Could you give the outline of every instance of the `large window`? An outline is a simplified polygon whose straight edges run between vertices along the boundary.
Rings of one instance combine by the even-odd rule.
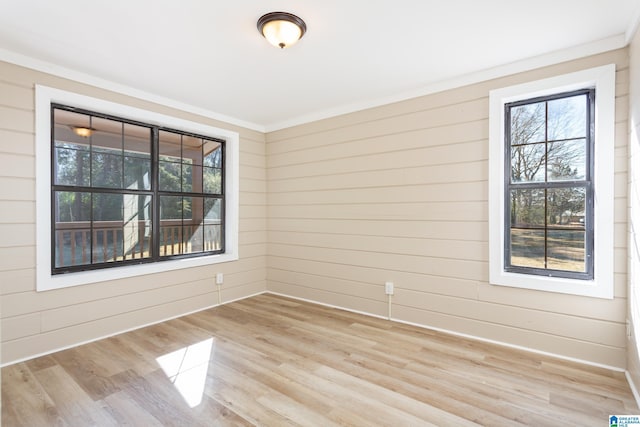
[[[55,89],[36,86],[36,135],[37,291],[46,290],[238,260],[239,137],[237,133],[166,115]]]
[[[167,129],[56,104],[52,106],[52,257],[52,270],[54,274],[127,264],[156,261],[179,257],[219,253],[224,251],[224,195],[222,179],[224,172],[224,140]]]
[[[594,108],[594,90],[584,90],[575,92],[513,102],[505,105],[506,136],[505,141],[505,218],[506,235],[505,265],[507,271],[535,274],[549,276],[589,279],[593,278],[593,204],[592,167]]]
[[[613,298],[614,214],[615,65],[608,65],[490,91],[489,192],[489,279],[490,284],[604,298]]]

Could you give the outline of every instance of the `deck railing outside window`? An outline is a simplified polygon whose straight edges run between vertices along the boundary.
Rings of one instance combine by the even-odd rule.
[[[138,221],[123,228],[121,221],[101,221],[93,223],[93,230],[89,221],[82,222],[56,222],[55,240],[57,247],[55,263],[57,267],[64,267],[86,265],[90,264],[149,258],[153,246],[152,238],[147,221]],[[220,250],[220,220],[216,220],[218,226],[211,226],[210,219],[207,223],[208,227],[202,227],[202,222],[174,220],[162,220],[160,226],[159,235],[160,241],[159,248],[160,256],[167,256]]]

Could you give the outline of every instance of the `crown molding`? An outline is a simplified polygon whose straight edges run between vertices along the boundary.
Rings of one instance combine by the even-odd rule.
[[[266,125],[265,129],[267,133],[329,118],[403,101],[489,80],[581,58],[622,48],[628,44],[624,33],[616,36],[577,46],[529,58],[495,67],[440,81],[412,91],[405,92],[391,96],[367,100],[359,103],[349,104],[301,116],[277,123]]]
[[[265,133],[265,126],[205,109],[169,98],[157,95],[138,89],[75,70],[37,59],[5,49],[0,48],[0,60],[9,63],[70,80],[146,101],[173,108],[230,124]]]
[[[433,83],[415,90],[404,92],[390,96],[370,99],[360,102],[347,104],[291,118],[283,121],[266,124],[258,124],[222,114],[175,100],[157,95],[74,70],[36,59],[4,49],[0,49],[0,60],[75,81],[143,100],[152,102],[259,132],[268,133],[317,121],[436,93],[451,89],[502,77],[617,49],[627,46],[640,25],[640,6],[625,33],[593,42],[537,56]]]

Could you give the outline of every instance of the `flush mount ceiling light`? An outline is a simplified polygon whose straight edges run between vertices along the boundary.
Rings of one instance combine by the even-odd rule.
[[[93,134],[94,129],[85,127],[81,127],[71,126],[72,129],[76,135],[81,136],[79,137],[87,138]]]
[[[282,49],[289,47],[296,43],[306,33],[306,23],[300,18],[292,14],[284,12],[272,12],[264,15],[257,21],[257,27],[261,34],[273,45]]]

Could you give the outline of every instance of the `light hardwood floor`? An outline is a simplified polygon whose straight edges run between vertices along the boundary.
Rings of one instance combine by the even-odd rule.
[[[275,426],[290,425],[327,426],[337,425],[372,426],[464,426],[468,425],[607,426],[609,414],[640,414],[623,374],[493,345],[271,295],[262,295],[3,368],[2,373],[2,426],[12,426],[169,425],[182,426],[245,425]]]

